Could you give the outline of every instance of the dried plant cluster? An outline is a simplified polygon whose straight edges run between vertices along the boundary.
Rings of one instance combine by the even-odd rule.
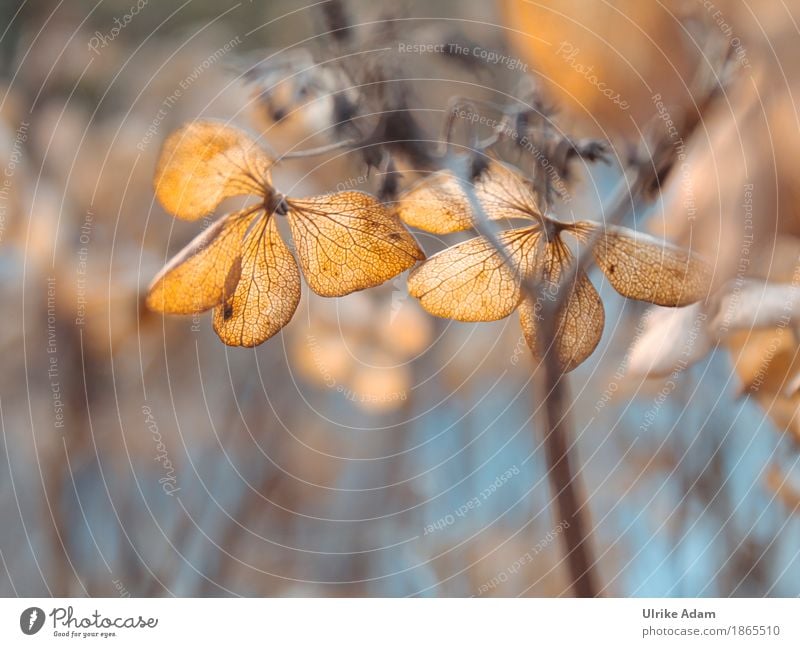
[[[310,288],[323,297],[341,296],[382,283],[412,266],[423,254],[413,238],[383,204],[368,194],[350,191],[295,200],[278,192],[271,184],[270,168],[274,162],[246,135],[233,127],[201,120],[178,131],[166,142],[156,175],[156,192],[165,207],[179,218],[194,220],[214,210],[225,197],[244,194],[256,194],[262,201],[252,207],[226,215],[202,233],[156,277],[148,295],[148,306],[163,312],[189,314],[213,308],[214,329],[224,343],[236,346],[254,346],[273,336],[290,321],[299,303],[301,284],[297,262],[278,233],[276,218],[284,215],[289,220],[297,258]]]
[[[319,127],[333,138],[330,148],[342,148],[360,156],[364,174],[379,170],[377,197],[355,190],[304,199],[288,198],[273,187],[269,170],[278,162],[235,127],[206,121],[193,122],[172,135],[164,145],[155,178],[155,192],[166,209],[177,217],[194,220],[212,212],[226,196],[256,194],[261,203],[221,219],[201,234],[159,274],[150,289],[148,306],[160,312],[189,314],[213,308],[214,329],[225,344],[254,347],[289,323],[301,295],[298,261],[310,289],[325,297],[341,296],[385,282],[424,260],[409,276],[408,290],[433,315],[464,321],[493,321],[518,311],[526,340],[536,356],[544,348],[556,354],[562,372],[581,364],[598,345],[604,325],[604,305],[582,267],[565,286],[576,252],[590,251],[613,287],[626,297],[666,306],[684,306],[704,297],[711,273],[707,265],[693,254],[619,226],[587,221],[562,223],[550,211],[554,200],[566,197],[572,159],[605,160],[606,142],[572,140],[556,125],[551,108],[530,76],[516,82],[518,101],[508,105],[484,105],[463,97],[451,97],[442,128],[444,142],[437,143],[426,134],[441,124],[423,124],[408,105],[413,93],[401,60],[380,44],[431,38],[431,34],[405,31],[394,19],[383,20],[377,31],[352,28],[343,3],[333,3],[320,15],[326,26],[327,64],[315,64],[313,52],[297,48],[252,67],[246,75],[267,115],[278,121],[323,98],[329,102],[329,124]],[[479,228],[483,220],[506,226],[520,220],[525,226],[459,243],[425,261],[423,252],[404,225],[441,235]],[[560,304],[555,338],[536,343],[542,315],[537,286],[544,286]],[[481,108],[499,113],[489,136],[481,139],[472,119],[466,120],[468,141],[454,154],[460,111],[476,116]],[[278,234],[277,219],[286,217],[294,244],[294,256]],[[440,51],[452,51],[464,35],[443,32],[432,36],[448,44]],[[670,166],[672,154],[645,161],[660,169]],[[351,55],[375,50],[369,57]],[[662,154],[663,142],[654,142]],[[418,172],[426,175],[414,184]]]
[[[671,307],[684,306],[702,299],[707,289],[711,270],[704,261],[681,249],[623,227],[587,221],[563,223],[538,211],[538,199],[530,182],[514,170],[492,161],[476,180],[475,193],[486,216],[494,220],[526,220],[526,226],[506,230],[498,236],[513,266],[508,266],[500,251],[482,236],[468,240],[436,254],[409,275],[409,290],[431,314],[463,321],[489,321],[502,319],[518,309],[524,335],[531,349],[536,353],[538,323],[543,305],[522,290],[524,279],[545,285],[553,296],[561,289],[567,290],[557,327],[557,337],[546,344],[557,355],[562,372],[572,370],[594,352],[603,332],[604,310],[600,296],[582,269],[572,283],[561,287],[561,279],[573,261],[573,253],[563,237],[566,233],[579,243],[585,243],[598,236],[591,249],[597,263],[615,289],[625,297]],[[473,227],[474,217],[468,199],[452,174],[444,171],[422,181],[404,196],[399,209],[403,221],[435,233],[448,233]]]
[[[430,314],[462,321],[494,321],[519,311],[521,326],[531,349],[536,353],[541,304],[525,285],[544,285],[555,295],[566,289],[555,338],[546,342],[557,356],[561,371],[570,371],[592,354],[601,338],[604,321],[603,302],[582,268],[569,286],[560,284],[576,255],[564,236],[576,243],[578,254],[588,242],[595,261],[615,289],[625,297],[676,308],[700,300],[706,292],[711,271],[706,263],[689,252],[624,227],[588,221],[562,222],[546,212],[552,185],[541,183],[541,172],[530,177],[494,157],[494,141],[467,155],[440,155],[443,170],[432,173],[404,191],[397,200],[384,202],[362,191],[344,191],[302,199],[285,196],[273,186],[270,172],[276,161],[243,132],[222,122],[196,121],[173,133],[164,144],[155,177],[155,191],[163,206],[176,217],[194,221],[214,211],[225,197],[254,194],[260,200],[253,206],[225,215],[200,234],[160,272],[150,287],[147,302],[152,309],[170,314],[192,314],[213,308],[213,326],[223,343],[248,347],[262,343],[283,328],[291,319],[300,300],[300,266],[310,288],[320,296],[335,297],[381,284],[424,260],[408,277],[408,290]],[[482,236],[454,245],[428,259],[403,224],[436,234],[449,234],[474,228],[481,217],[505,223],[522,220],[524,226],[504,229],[494,241]],[[287,218],[294,246],[294,256],[278,232],[277,218]],[[447,166],[470,169],[465,179]],[[474,192],[480,214],[474,208],[467,193]],[[591,155],[597,158],[598,145],[593,145]]]

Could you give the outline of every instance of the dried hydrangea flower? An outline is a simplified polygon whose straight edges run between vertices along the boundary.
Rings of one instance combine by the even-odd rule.
[[[563,238],[565,233],[574,237],[579,246],[599,234],[591,252],[612,286],[623,296],[664,306],[684,306],[704,298],[711,273],[708,264],[697,256],[678,247],[624,227],[606,227],[594,222],[563,223],[540,213],[536,194],[531,184],[511,168],[492,160],[475,181],[475,195],[490,220],[510,219],[526,221],[527,226],[505,230],[497,236],[514,268],[509,267],[493,244],[482,236],[468,240],[435,254],[408,276],[409,291],[430,314],[462,321],[497,321],[518,310],[524,335],[532,351],[537,354],[537,329],[542,305],[524,294],[521,281],[534,280],[553,288],[545,293],[554,300],[557,287],[569,290],[560,311],[556,337],[545,345],[553,344],[562,371],[569,372],[585,360],[599,344],[604,324],[604,309],[600,297],[584,271],[580,270],[572,284],[560,286],[561,276],[571,266],[573,254]],[[454,175],[442,171],[423,180],[403,195],[397,212],[406,223],[438,234],[471,229],[474,221],[468,198]],[[425,201],[432,203],[426,215],[424,208]]]
[[[241,130],[213,121],[196,121],[173,133],[164,144],[154,180],[156,195],[166,210],[181,219],[195,220],[213,212],[224,198],[241,195],[258,195],[260,204],[224,216],[199,235],[161,271],[151,284],[146,302],[150,308],[164,313],[192,314],[213,308],[213,326],[223,343],[238,346],[256,346],[278,332],[292,317],[300,300],[301,284],[298,262],[311,289],[324,297],[340,296],[385,282],[425,257],[403,224],[375,198],[363,192],[347,191],[300,199],[281,194],[272,185],[269,171],[274,161]],[[297,261],[277,231],[276,217],[288,218]]]

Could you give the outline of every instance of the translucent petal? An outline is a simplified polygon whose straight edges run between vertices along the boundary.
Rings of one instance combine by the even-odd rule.
[[[214,309],[213,320],[214,329],[224,343],[234,346],[254,346],[263,342],[281,330],[291,319],[298,305],[301,291],[299,271],[295,260],[278,233],[274,217],[264,217],[250,231],[245,238],[241,259],[241,276],[234,290],[223,303]]]
[[[250,209],[225,216],[206,229],[168,263],[154,279],[148,291],[147,304],[151,309],[161,312],[175,314],[191,314],[204,311],[223,301],[226,285],[238,283],[242,242],[248,227],[262,211]]]
[[[225,197],[247,194],[263,195],[269,182],[269,158],[245,133],[236,128],[215,121],[197,121],[187,125],[173,133],[166,141],[162,149],[154,180],[156,195],[166,210],[181,219],[194,220],[212,212]]]
[[[516,273],[509,268],[491,242],[482,237],[474,238],[451,247],[433,256],[410,274],[408,281],[409,293],[420,300],[421,305],[430,313],[442,317],[465,321],[489,321],[501,319],[511,314],[519,304],[522,297],[522,290],[518,276],[534,275],[541,252],[539,243],[541,235],[535,227],[504,231],[498,237],[514,264]]]
[[[546,291],[547,298],[561,298],[557,290],[569,290],[558,315],[555,338],[551,340],[542,340],[542,350],[556,353],[561,371],[566,373],[572,370],[588,358],[596,348],[601,338],[604,325],[604,309],[598,293],[584,272],[579,270],[574,282],[568,285],[560,285],[560,277],[571,261],[571,254],[561,241],[557,240],[547,245],[541,280],[553,288]],[[520,321],[525,338],[535,357],[540,358],[537,339],[541,326],[542,304],[525,297],[519,308]]]
[[[468,198],[460,183],[450,171],[441,171],[421,180],[402,196],[398,208],[398,215],[408,225],[436,234],[445,234],[473,228],[472,211]],[[493,160],[474,183],[475,196],[482,206],[490,220],[509,218],[532,219],[539,211],[539,205],[532,187],[518,172]]]
[[[662,240],[622,227],[611,226],[604,229],[593,249],[596,262],[616,290],[626,297],[669,307],[684,306],[705,298],[709,287],[712,270],[708,264],[695,254]],[[586,223],[587,230],[598,225]]]
[[[423,252],[396,216],[389,213],[381,202],[367,194],[352,190],[299,200],[289,199],[289,219],[298,259],[310,288],[322,296],[340,296],[379,284],[399,274],[424,258]]]

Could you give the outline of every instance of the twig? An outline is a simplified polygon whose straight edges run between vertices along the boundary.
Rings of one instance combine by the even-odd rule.
[[[286,152],[280,155],[278,159],[290,159],[305,158],[324,154],[345,148],[349,148],[357,146],[360,142],[356,139],[347,139],[313,148]]]
[[[589,525],[586,521],[578,490],[577,478],[572,467],[568,440],[571,435],[569,412],[570,402],[569,387],[565,377],[561,374],[556,352],[545,353],[543,364],[543,376],[539,383],[544,397],[547,431],[544,436],[545,452],[549,478],[559,519],[569,522],[562,525],[571,585],[576,597],[597,597],[599,588],[594,570],[596,563],[589,541]]]
[[[579,273],[591,262],[591,250],[602,235],[602,230],[597,230],[587,244],[587,252],[573,262],[560,279],[556,299],[548,301],[543,289],[539,289],[539,303],[543,303],[542,310],[541,327],[537,336],[538,355],[543,358],[541,379],[538,383],[539,400],[544,402],[546,430],[544,439],[549,477],[559,518],[568,521],[563,533],[572,588],[577,597],[596,597],[598,593],[598,581],[595,571],[596,562],[589,544],[589,527],[582,512],[577,480],[571,464],[569,439],[571,435],[570,412],[571,401],[568,381],[561,371],[555,347],[547,348],[547,340],[556,339],[560,311],[564,307],[566,298]],[[644,184],[640,172],[630,186],[630,191],[619,192],[606,222],[617,222],[634,206]]]
[[[469,165],[452,157],[447,165],[460,184],[470,204],[476,231],[490,243],[522,287],[526,296],[543,304],[541,328],[537,336],[538,354],[542,358],[541,377],[537,391],[538,401],[544,402],[545,430],[544,441],[548,473],[559,518],[569,522],[563,533],[572,589],[577,597],[597,597],[599,589],[595,572],[596,560],[593,555],[588,538],[588,528],[571,462],[570,441],[571,430],[569,413],[570,401],[568,382],[561,371],[555,347],[547,348],[545,341],[556,338],[559,314],[570,291],[562,287],[572,285],[580,272],[591,262],[591,250],[603,234],[601,229],[593,233],[586,244],[587,253],[577,258],[561,275],[556,298],[552,299],[551,287],[536,278],[522,276],[489,224],[489,219],[478,199],[469,177]],[[658,162],[652,159],[647,163],[635,168],[633,177],[625,176],[616,190],[605,222],[609,224],[621,221],[636,205],[645,188],[655,178]],[[663,148],[658,148],[653,158],[665,154]]]
[[[564,535],[567,551],[567,559],[575,595],[581,597],[595,597],[597,590],[593,570],[594,561],[587,542],[584,522],[570,462],[567,439],[569,435],[568,418],[566,414],[568,407],[568,394],[565,383],[561,378],[557,357],[554,352],[544,351],[544,397],[547,428],[545,439],[548,473],[557,507],[562,519],[569,520],[569,525],[565,527]],[[535,297],[542,289],[538,282],[521,276],[505,248],[489,225],[489,219],[478,199],[467,174],[468,165],[451,160],[449,167],[458,180],[470,204],[474,225],[479,234],[489,241],[505,264],[514,274],[529,298]],[[545,316],[545,320],[555,320],[554,316]]]

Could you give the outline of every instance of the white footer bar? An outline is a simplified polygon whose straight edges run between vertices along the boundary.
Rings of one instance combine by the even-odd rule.
[[[699,600],[625,599],[578,600],[568,599],[144,599],[129,598],[57,599],[28,599],[0,598],[0,645],[101,644],[124,646],[183,644],[188,640],[199,640],[204,645],[293,645],[402,646],[420,644],[466,645],[541,644],[546,640],[565,641],[559,644],[668,645],[800,645],[800,601],[792,599],[703,599]]]

